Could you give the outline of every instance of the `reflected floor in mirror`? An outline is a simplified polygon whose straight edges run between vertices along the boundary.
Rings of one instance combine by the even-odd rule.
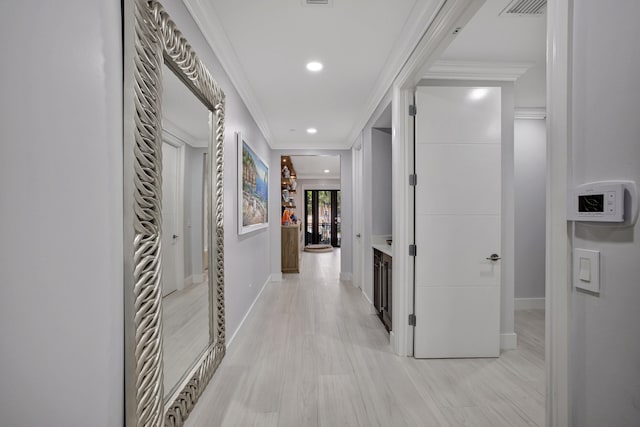
[[[208,320],[208,286],[206,281],[201,283],[191,285],[181,290],[175,291],[163,298],[163,324],[164,390],[165,397],[167,396],[206,347],[209,341]]]
[[[389,336],[378,318],[370,312],[369,305],[357,288],[339,280],[340,250],[330,253],[302,253],[301,274],[284,275],[283,282],[270,282],[233,342],[225,358],[185,424],[189,427],[212,426],[529,426],[543,426],[545,394],[544,369],[544,310],[516,311],[516,329],[520,343],[518,350],[503,352],[499,359],[465,359],[421,360],[393,355],[389,345]]]

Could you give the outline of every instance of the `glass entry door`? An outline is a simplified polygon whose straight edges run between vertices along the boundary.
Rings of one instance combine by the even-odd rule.
[[[340,247],[341,241],[340,198],[340,190],[305,190],[305,245],[314,244],[326,244],[336,247]]]

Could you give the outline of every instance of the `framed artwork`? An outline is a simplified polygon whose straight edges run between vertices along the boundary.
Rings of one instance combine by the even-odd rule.
[[[269,171],[268,164],[259,156],[256,153],[238,131],[237,135],[238,157],[238,232],[240,235],[264,228],[268,227],[268,177]]]

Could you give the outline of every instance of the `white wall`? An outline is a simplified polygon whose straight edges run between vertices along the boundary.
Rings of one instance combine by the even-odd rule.
[[[372,247],[373,213],[373,195],[374,191],[372,179],[374,169],[373,162],[373,144],[372,140],[374,127],[391,125],[391,88],[384,96],[364,128],[352,151],[352,155],[358,157],[357,161],[361,163],[361,176],[358,182],[361,187],[357,190],[362,206],[356,206],[354,210],[355,215],[359,215],[360,229],[356,231],[361,234],[360,245],[362,251],[360,255],[362,280],[361,288],[364,295],[372,305],[373,297],[373,251]],[[392,158],[389,162],[390,182],[393,186],[392,172],[393,168]]]
[[[546,107],[546,64],[543,60],[542,64],[537,64],[533,66],[515,82],[514,88],[515,104],[518,107]]]
[[[272,152],[232,83],[181,0],[164,0],[163,4],[177,26],[185,36],[199,57],[222,88],[226,95],[224,172],[225,260],[225,294],[226,328],[227,338],[232,337],[262,287],[270,277],[269,258],[270,243],[268,229],[264,229],[242,236],[238,236],[237,217],[238,202],[237,179],[237,151],[235,132],[240,132],[262,158],[268,161]],[[279,224],[279,215],[269,217],[271,224]],[[270,163],[272,170],[279,170],[279,161]],[[271,198],[270,204],[278,203]],[[276,183],[280,183],[276,175]],[[275,197],[280,193],[277,189]]]
[[[372,205],[371,209],[372,221],[372,235],[383,236],[392,235],[392,169],[391,154],[392,156],[391,134],[374,128],[371,131],[371,146],[372,168],[371,181],[373,190],[372,193]]]
[[[545,298],[545,233],[546,203],[546,120],[529,120],[521,119],[514,122],[514,175],[515,229],[514,275],[515,279],[515,298]]]
[[[3,291],[0,306],[0,424],[13,427],[50,426],[117,426],[123,423],[123,341],[122,108],[122,52],[120,3],[91,0],[52,2],[28,0],[8,0],[0,2],[0,34],[3,41],[0,86],[0,219],[0,281]]]
[[[569,338],[570,390],[572,425],[584,427],[597,426],[640,426],[640,308],[640,225],[624,229],[613,227],[592,227],[577,224],[571,247],[601,251],[601,294],[596,296],[573,290],[571,297],[570,331]],[[640,53],[638,47],[640,28],[636,20],[640,15],[640,2],[630,0],[611,3],[597,0],[574,1],[573,53],[572,144],[573,184],[610,179],[630,179],[640,183]]]

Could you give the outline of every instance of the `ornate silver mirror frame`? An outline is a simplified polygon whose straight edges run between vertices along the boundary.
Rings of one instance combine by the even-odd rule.
[[[124,171],[124,208],[125,362],[125,412],[127,426],[182,426],[225,354],[224,264],[223,231],[223,144],[225,95],[160,4],[154,0],[124,0]],[[209,257],[208,281],[209,285],[209,343],[207,349],[186,374],[177,392],[165,403],[163,387],[162,300],[161,278],[162,254],[161,242],[162,224],[162,144],[161,103],[163,62],[167,64],[208,108],[213,129],[209,139],[208,174],[207,190],[210,201],[207,212]]]

